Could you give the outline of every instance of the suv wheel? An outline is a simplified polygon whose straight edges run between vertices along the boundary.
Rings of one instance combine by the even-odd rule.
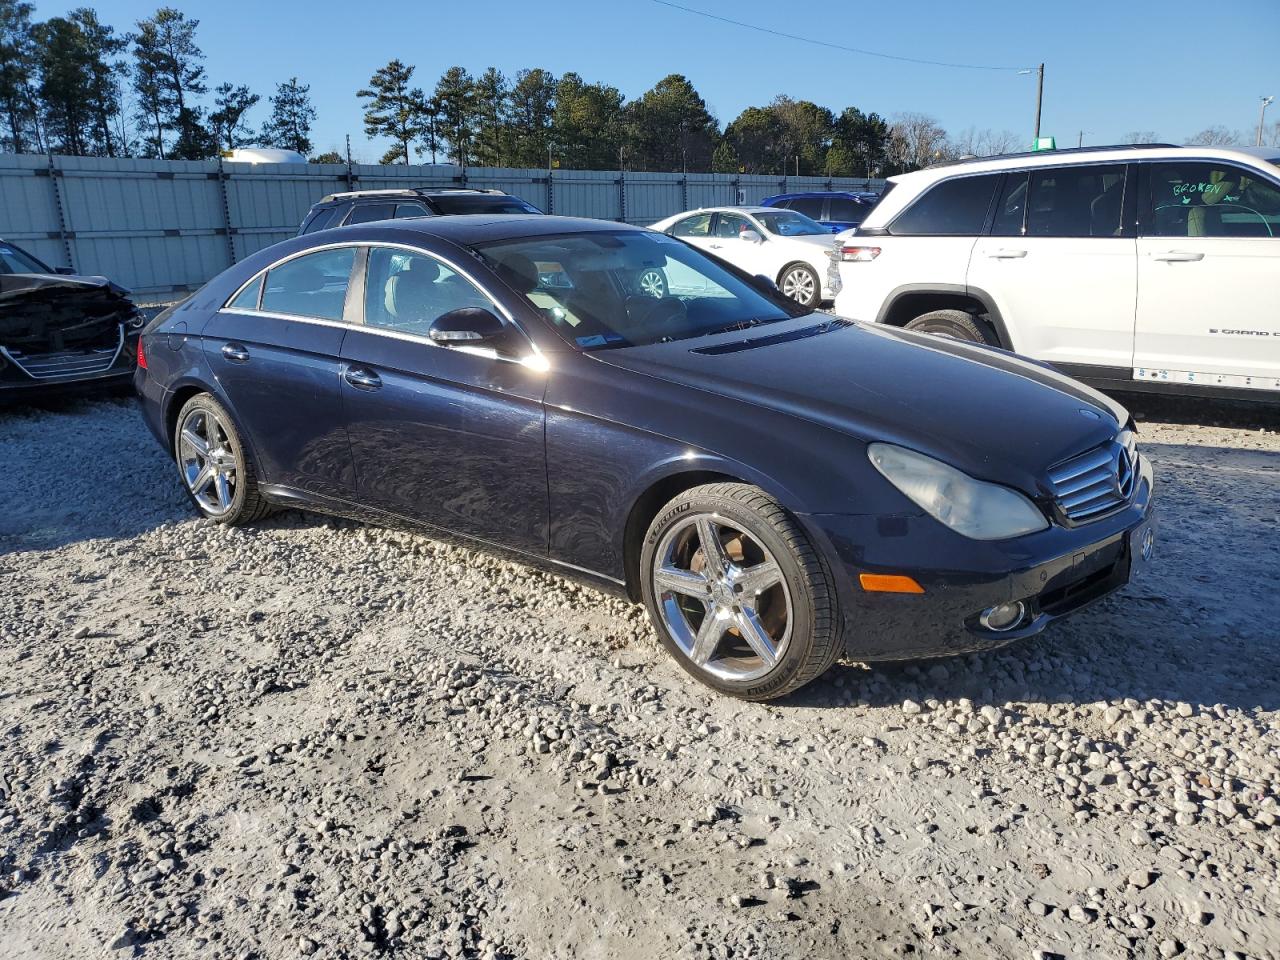
[[[835,590],[825,564],[796,520],[775,500],[756,487],[734,482],[698,486],[674,498],[652,522],[643,544],[641,560],[643,600],[663,644],[683,669],[713,689],[744,699],[765,700],[782,696],[817,678],[834,663],[840,651],[840,619]]]
[[[924,314],[907,323],[904,329],[966,341],[996,346],[1000,346],[999,339],[989,324],[965,311],[956,309],[942,309]]]

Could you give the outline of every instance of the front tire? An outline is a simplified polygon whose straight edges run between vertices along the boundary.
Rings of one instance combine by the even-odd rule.
[[[173,444],[175,460],[186,492],[199,512],[205,517],[227,525],[241,525],[255,522],[271,512],[271,505],[259,495],[255,467],[227,410],[211,395],[203,393],[190,398],[180,410],[176,422]]]
[[[924,314],[907,323],[904,329],[970,342],[1000,347],[999,339],[988,323],[963,310],[953,309],[941,309]]]
[[[687,673],[716,690],[746,700],[767,700],[783,696],[814,680],[834,663],[840,652],[841,624],[836,593],[826,565],[794,517],[758,487],[736,483],[716,483],[692,488],[669,502],[654,519],[643,542],[641,560],[643,599],[663,645]]]
[[[814,309],[819,305],[821,298],[821,287],[819,278],[815,270],[807,264],[799,263],[788,266],[779,277],[778,288],[786,296],[807,308]]]

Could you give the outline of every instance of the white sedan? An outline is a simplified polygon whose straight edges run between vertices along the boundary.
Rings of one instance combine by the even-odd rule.
[[[753,275],[763,275],[774,281],[783,294],[807,307],[816,308],[822,300],[832,298],[837,291],[827,286],[830,255],[839,237],[817,222],[797,212],[773,207],[734,206],[701,209],[675,215],[653,224],[650,228],[677,238],[712,254]]]

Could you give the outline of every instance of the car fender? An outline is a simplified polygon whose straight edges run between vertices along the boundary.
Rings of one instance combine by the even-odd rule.
[[[984,289],[963,284],[941,283],[910,283],[900,285],[892,290],[882,303],[875,319],[876,323],[885,323],[895,304],[905,295],[919,293],[953,294],[977,300],[1001,339],[1001,343],[1008,349],[1016,350],[1016,341],[1009,326],[994,297]]]

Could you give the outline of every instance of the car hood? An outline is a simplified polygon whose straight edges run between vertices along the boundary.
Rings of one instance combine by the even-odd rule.
[[[63,349],[94,342],[118,334],[119,324],[133,321],[137,310],[128,296],[128,291],[104,277],[74,276],[47,274],[0,274],[0,347],[38,352]]]
[[[940,459],[976,477],[1015,486],[1033,495],[1045,494],[1045,468],[1113,437],[1129,419],[1127,410],[1095,391],[1047,367],[997,349],[885,327],[829,318],[819,314],[730,334],[606,351],[596,354],[603,361],[637,372],[821,424],[864,442],[894,442]]]

